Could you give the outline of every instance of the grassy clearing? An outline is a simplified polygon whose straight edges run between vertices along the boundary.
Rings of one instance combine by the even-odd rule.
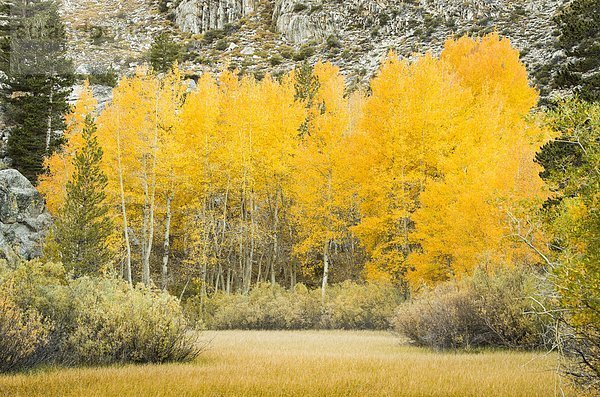
[[[194,363],[184,364],[134,366],[78,369],[51,369],[28,374],[0,377],[0,396],[45,396],[115,396],[301,396],[509,396],[546,397],[554,395],[558,380],[553,371],[558,357],[552,354],[511,352],[459,353],[438,353],[399,344],[397,338],[384,332],[320,331],[221,331],[204,333],[206,339],[211,340],[209,349]]]

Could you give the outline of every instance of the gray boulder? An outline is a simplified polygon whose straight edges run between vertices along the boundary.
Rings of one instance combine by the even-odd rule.
[[[46,209],[43,197],[19,171],[12,169],[0,170],[0,257],[10,262],[14,262],[20,259],[31,259],[41,256],[43,243],[45,237],[51,224],[51,217]]]

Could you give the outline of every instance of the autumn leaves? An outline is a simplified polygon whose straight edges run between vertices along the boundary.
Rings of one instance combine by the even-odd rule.
[[[253,283],[267,280],[292,285],[301,269],[307,277],[318,273],[325,288],[329,270],[350,257],[369,279],[436,281],[469,271],[479,263],[501,264],[528,259],[528,253],[511,240],[511,219],[546,197],[533,155],[548,138],[547,132],[525,118],[537,101],[537,94],[528,84],[525,69],[508,41],[491,34],[479,40],[468,38],[448,41],[439,59],[427,54],[410,63],[390,54],[371,83],[369,92],[347,93],[343,76],[334,65],[317,63],[308,79],[300,68],[278,80],[268,76],[260,81],[225,71],[218,76],[203,75],[192,90],[178,70],[160,77],[142,70],[134,76],[122,79],[114,92],[113,102],[98,116],[98,139],[104,150],[104,166],[109,179],[109,200],[121,227],[114,248],[126,263],[141,264],[142,281],[150,281],[154,251],[167,251],[162,277],[171,278],[168,246],[174,247],[178,270],[214,289],[247,291]],[[79,141],[81,116],[89,111],[89,91],[84,94],[69,119],[67,150],[48,159],[50,173],[40,185],[53,209],[59,207],[64,195],[65,161]]]

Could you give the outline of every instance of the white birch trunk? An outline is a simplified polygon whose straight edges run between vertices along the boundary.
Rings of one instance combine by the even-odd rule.
[[[118,167],[119,183],[121,203],[121,207],[123,222],[123,230],[126,248],[125,269],[125,278],[129,284],[133,284],[132,279],[131,256],[131,245],[129,237],[129,229],[126,209],[122,162],[121,145],[120,138],[121,140],[120,130],[117,128],[117,157]]]
[[[170,251],[170,236],[171,214],[171,205],[174,195],[173,191],[167,196],[166,208],[165,231],[163,247],[162,274],[162,289],[166,291],[168,284],[168,266]]]
[[[329,241],[328,241],[324,244],[323,253],[323,262],[324,266],[322,284],[321,292],[322,298],[322,304],[325,304],[326,288],[328,283],[329,271]]]

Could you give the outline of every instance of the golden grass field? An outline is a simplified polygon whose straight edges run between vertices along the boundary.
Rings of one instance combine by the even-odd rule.
[[[558,357],[554,354],[495,351],[480,353],[440,353],[403,345],[398,338],[386,332],[356,331],[223,331],[203,333],[203,338],[211,341],[208,349],[193,363],[181,364],[65,369],[47,369],[28,374],[0,376],[0,397],[16,396],[31,397],[72,396],[83,397],[106,396],[115,397],[134,396],[138,397],[231,396],[432,396],[548,397],[555,395],[560,382],[554,372]],[[564,385],[566,397],[575,395]]]

